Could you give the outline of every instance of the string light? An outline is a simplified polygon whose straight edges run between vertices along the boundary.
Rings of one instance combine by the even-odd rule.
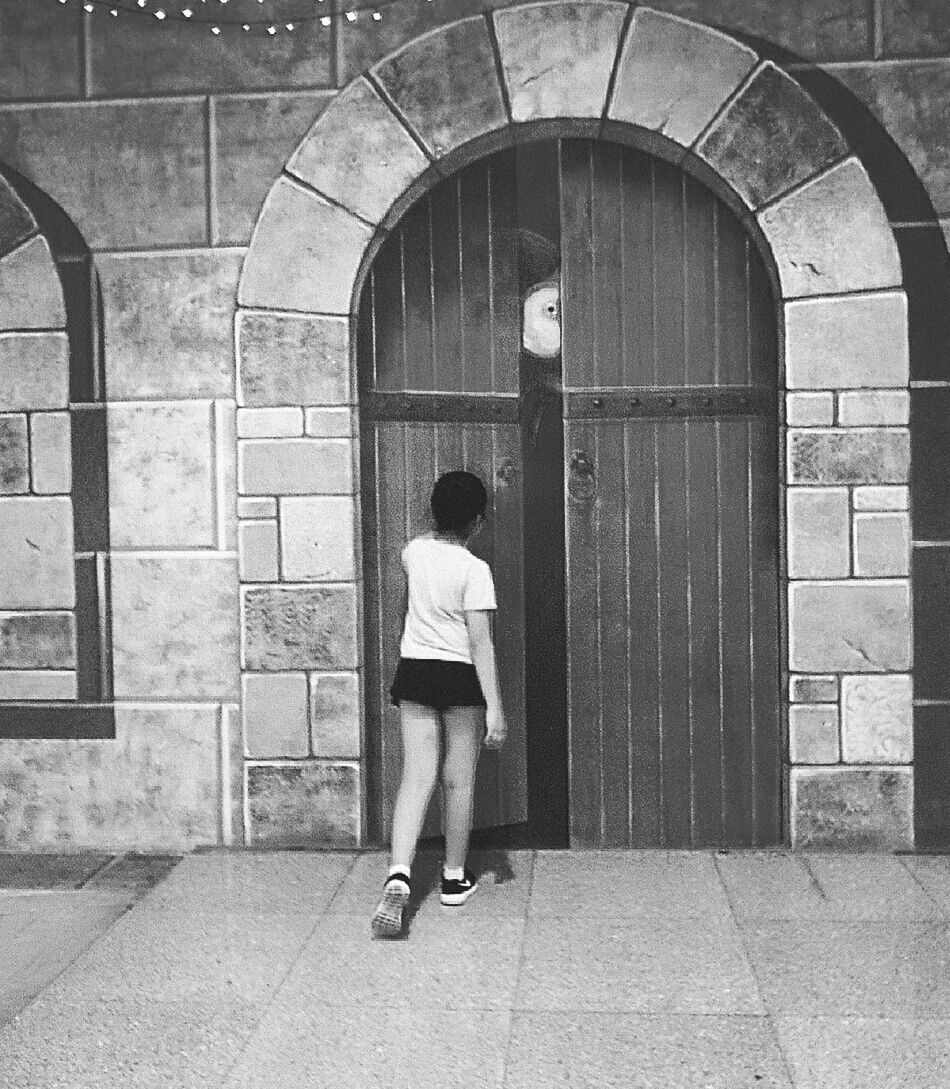
[[[298,32],[308,24],[317,24],[328,29],[337,19],[352,23],[357,22],[360,14],[370,17],[375,23],[383,19],[382,9],[402,0],[377,0],[372,6],[348,8],[318,15],[311,8],[312,14],[301,13],[290,20],[282,22],[267,18],[245,21],[237,19],[222,22],[220,18],[198,18],[196,12],[197,0],[157,0],[162,6],[150,6],[151,0],[74,0],[90,16],[99,8],[115,19],[121,14],[140,14],[154,18],[158,23],[186,22],[206,28],[213,36],[219,36],[228,28],[248,33],[256,29],[274,37],[283,32],[292,33]],[[219,10],[228,6],[229,0],[199,0],[204,5],[214,4]],[[73,0],[56,0],[62,6],[69,5]],[[329,6],[325,0],[316,0],[325,10]],[[258,5],[263,6],[266,0],[257,0]]]

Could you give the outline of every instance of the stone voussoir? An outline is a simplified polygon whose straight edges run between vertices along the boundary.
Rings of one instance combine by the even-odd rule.
[[[0,330],[58,329],[65,326],[66,316],[61,283],[55,267],[49,245],[45,237],[38,234],[0,260]]]
[[[38,230],[38,226],[32,214],[5,178],[0,177],[0,255],[5,255],[23,243]]]

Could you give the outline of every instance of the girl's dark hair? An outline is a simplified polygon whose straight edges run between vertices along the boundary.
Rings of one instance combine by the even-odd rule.
[[[466,471],[452,471],[441,476],[436,482],[433,488],[430,502],[432,513],[438,530],[444,532],[459,532],[465,529],[477,516],[485,514],[488,499],[486,489],[482,481],[475,475]]]

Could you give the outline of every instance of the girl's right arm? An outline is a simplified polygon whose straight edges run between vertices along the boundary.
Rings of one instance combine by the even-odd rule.
[[[490,748],[501,748],[507,736],[507,726],[503,711],[497,673],[495,654],[491,631],[489,610],[466,610],[465,615],[472,659],[487,704],[486,717],[487,731],[484,744]]]

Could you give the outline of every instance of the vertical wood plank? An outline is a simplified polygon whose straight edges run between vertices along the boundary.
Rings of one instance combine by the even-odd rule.
[[[491,390],[501,393],[517,393],[519,389],[519,367],[521,331],[521,303],[519,285],[518,222],[518,187],[515,154],[512,149],[494,157],[489,164],[489,226],[491,374]]]
[[[432,288],[431,235],[429,215],[430,202],[424,199],[412,208],[401,226],[403,289],[404,302],[405,388],[409,390],[430,390],[434,388],[433,323]]]
[[[719,365],[718,383],[725,385],[747,383],[749,370],[748,352],[749,334],[748,275],[748,242],[735,219],[725,208],[720,207],[717,219],[717,353]]]
[[[562,140],[561,145],[561,238],[562,248],[561,279],[563,380],[566,388],[596,385],[593,352],[593,317],[595,306],[593,283],[593,237],[591,175],[591,142],[579,140]]]
[[[374,324],[375,333],[374,352],[376,387],[381,390],[400,390],[406,388],[402,270],[401,233],[397,231],[384,242],[373,264],[373,304],[376,317]]]
[[[716,207],[717,203],[703,186],[686,176],[683,189],[685,233],[685,299],[684,317],[685,383],[691,385],[713,385],[716,379],[716,274],[715,265]]]
[[[654,164],[653,206],[654,210],[654,304],[656,335],[654,382],[656,386],[679,386],[685,381],[685,298],[684,255],[683,176],[675,167],[657,160]]]
[[[492,390],[492,345],[490,303],[491,283],[489,259],[489,237],[490,221],[487,166],[481,161],[459,175],[459,223],[462,293],[462,389],[471,392],[486,392]]]
[[[435,188],[428,199],[431,203],[431,237],[432,249],[434,388],[449,391],[464,391],[461,351],[462,302],[458,196],[458,179],[452,179]]]
[[[653,184],[652,162],[648,156],[631,149],[625,149],[622,168],[622,199],[623,219],[621,269],[623,283],[622,352],[623,364],[621,384],[640,386],[653,385],[655,370],[654,255]]]
[[[622,166],[624,149],[607,143],[592,142],[591,166],[592,300],[591,384],[599,386],[619,386],[623,380],[622,340],[623,336],[623,315],[625,298],[622,260],[627,212],[623,202]]]

